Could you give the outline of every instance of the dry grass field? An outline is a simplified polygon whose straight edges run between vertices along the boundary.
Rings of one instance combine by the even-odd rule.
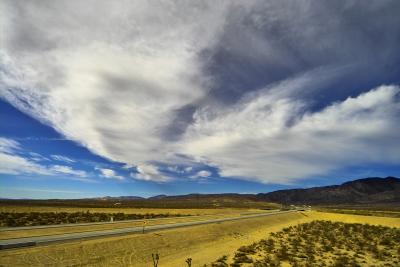
[[[80,208],[66,208],[29,206],[4,206],[0,208],[0,227],[14,227],[29,226],[71,224],[109,222],[113,219],[115,222],[119,222],[133,220],[153,220],[163,218],[202,216],[225,215],[236,215],[242,213],[250,213],[263,212],[259,209],[228,208],[226,209],[217,208],[219,209],[150,209],[124,208],[92,208],[87,210]],[[115,227],[121,225],[116,223]]]
[[[363,209],[365,210],[355,209],[346,209],[326,208],[318,208],[317,210],[322,212],[337,213],[349,214],[360,215],[374,216],[383,217],[391,217],[400,218],[400,211],[386,210],[371,210]]]
[[[237,249],[242,246],[246,246],[265,238],[268,234],[282,230],[283,228],[322,219],[326,220],[353,223],[368,223],[372,225],[380,225],[392,227],[400,227],[400,219],[396,218],[365,216],[344,214],[324,213],[312,211],[308,212],[300,212],[264,217],[177,229],[166,230],[158,232],[88,240],[21,249],[0,251],[0,266],[137,266],[141,267],[152,266],[151,253],[158,253],[160,257],[159,267],[169,266],[173,267],[186,266],[185,258],[193,258],[192,267],[202,266],[216,260],[222,255],[227,255],[231,263]]]

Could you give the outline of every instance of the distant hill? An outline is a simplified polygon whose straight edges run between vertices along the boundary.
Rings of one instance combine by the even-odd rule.
[[[400,178],[391,177],[383,178],[373,177],[371,178],[359,179],[338,185],[300,189],[281,190],[268,193],[263,193],[257,194],[257,198],[264,201],[285,204],[336,205],[337,204],[381,204],[400,203]]]
[[[62,199],[34,200],[14,200],[4,199],[0,200],[0,205],[66,206],[81,207],[113,207],[150,208],[259,208],[266,209],[279,208],[281,204],[287,205],[294,204],[302,204],[328,206],[333,206],[337,205],[346,206],[357,206],[395,207],[400,205],[400,179],[393,177],[382,178],[374,177],[370,178],[360,179],[337,185],[299,189],[280,190],[268,193],[252,194],[225,193],[223,194],[191,194],[171,196],[163,195],[159,195],[148,198],[144,198],[136,196],[105,197],[81,199],[72,199],[68,200]]]
[[[134,200],[145,199],[145,198],[138,196],[118,196],[116,197],[107,196],[103,197],[93,198],[91,199],[102,200]]]
[[[395,177],[385,177],[387,178],[372,177],[346,182],[340,185],[306,188],[308,189],[295,189],[281,190],[268,193],[250,194],[224,193],[226,194],[192,194],[172,196],[161,195],[149,199],[154,199],[161,200],[165,202],[171,201],[192,202],[198,201],[216,203],[223,206],[228,203],[243,202],[241,203],[260,202],[287,204],[334,205],[339,204],[377,204],[400,203],[400,179]]]
[[[158,195],[147,198],[150,199],[155,199],[153,200],[162,199],[168,197],[167,195],[163,194],[159,195]]]

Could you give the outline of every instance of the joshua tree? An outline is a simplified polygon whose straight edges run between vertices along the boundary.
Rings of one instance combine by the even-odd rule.
[[[156,254],[152,254],[153,266],[156,267],[158,266],[159,256],[157,252]]]
[[[192,262],[192,258],[188,258],[187,257],[186,262],[188,266],[189,267],[191,267]]]

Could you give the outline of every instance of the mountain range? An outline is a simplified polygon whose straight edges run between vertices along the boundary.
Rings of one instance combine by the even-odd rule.
[[[299,189],[281,190],[268,193],[261,193],[256,195],[258,199],[270,202],[274,202],[284,204],[306,204],[315,205],[356,204],[368,204],[391,203],[400,203],[400,179],[395,177],[388,177],[384,178],[372,177],[346,182],[340,185],[336,185],[319,187],[315,187],[304,189]]]
[[[400,179],[395,177],[388,177],[384,178],[374,177],[370,177],[347,182],[339,185],[324,186],[301,189],[292,189],[280,190],[267,193],[251,194],[223,193],[225,194],[191,194],[170,196],[164,195],[158,195],[146,199],[151,200],[159,200],[170,201],[174,200],[187,201],[192,201],[201,199],[205,200],[211,198],[216,200],[221,199],[241,199],[245,200],[269,202],[283,204],[307,204],[314,205],[359,204],[399,203],[400,203]],[[129,197],[118,197],[113,199],[145,199],[135,196]]]
[[[72,199],[68,200],[62,199],[35,200],[23,199],[16,200],[4,199],[0,199],[0,205],[40,205],[96,207],[113,207],[117,205],[122,207],[149,208],[213,208],[217,207],[256,208],[268,209],[281,207],[279,205],[308,205],[333,206],[337,205],[344,206],[359,206],[400,207],[400,179],[395,177],[388,177],[384,178],[374,177],[370,177],[347,182],[337,185],[325,186],[300,189],[292,189],[280,190],[267,193],[251,194],[226,193],[220,194],[192,194],[168,196],[166,195],[159,195],[147,198],[136,196],[105,197],[81,199]]]

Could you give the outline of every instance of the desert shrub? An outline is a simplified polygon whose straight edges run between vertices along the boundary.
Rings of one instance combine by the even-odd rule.
[[[256,244],[253,244],[249,246],[243,246],[238,249],[238,251],[242,252],[246,254],[252,254],[256,253]]]
[[[354,267],[361,266],[367,266],[367,259],[369,266],[399,266],[400,258],[400,229],[381,226],[377,226],[365,224],[351,224],[338,222],[320,221],[315,221],[298,225],[294,227],[288,227],[279,232],[273,233],[267,238],[249,246],[243,246],[238,249],[233,258],[232,267],[241,266],[251,266],[255,267],[274,266],[279,266],[284,263],[293,266],[350,266]],[[225,265],[213,265],[216,266],[227,266]]]
[[[238,251],[240,252],[235,253],[234,260],[235,263],[250,263],[254,261],[249,257],[245,254],[247,253],[242,252]]]
[[[228,266],[227,262],[228,258],[229,257],[225,255],[221,257],[211,264],[212,267],[226,267]]]
[[[287,246],[286,245],[282,245],[278,250],[276,254],[279,259],[282,260],[287,260],[289,259],[289,255]]]
[[[337,258],[333,265],[335,267],[339,267],[348,266],[350,261],[350,259],[346,256],[341,256]]]

